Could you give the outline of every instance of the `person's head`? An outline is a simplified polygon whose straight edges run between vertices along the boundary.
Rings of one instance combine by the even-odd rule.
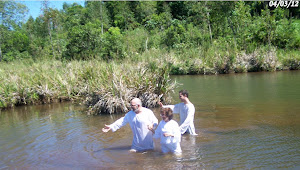
[[[172,120],[173,116],[173,114],[172,109],[168,108],[162,108],[160,112],[160,114],[163,120],[166,122],[170,120]]]
[[[139,112],[142,107],[142,103],[140,99],[138,98],[133,98],[135,99],[131,100],[131,105],[130,105],[132,110],[137,113]]]
[[[188,94],[187,90],[182,90],[180,91],[179,92],[179,98],[183,103],[187,97],[188,99]]]

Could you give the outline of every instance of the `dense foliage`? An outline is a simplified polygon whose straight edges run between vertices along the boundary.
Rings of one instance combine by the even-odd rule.
[[[86,1],[84,7],[77,4],[69,4],[65,3],[60,11],[50,8],[51,1],[42,1],[42,15],[35,19],[31,17],[25,22],[19,17],[26,13],[26,7],[13,1],[0,1],[0,8],[2,17],[0,36],[1,42],[0,61],[10,61],[22,58],[36,58],[75,59],[84,59],[99,58],[107,60],[128,58],[152,49],[165,49],[169,51],[182,51],[188,49],[202,47],[203,51],[208,51],[211,46],[220,45],[221,48],[228,49],[228,48],[249,53],[254,52],[258,47],[265,46],[291,50],[300,50],[300,35],[299,8],[268,8],[268,2],[211,2],[157,1],[109,1],[105,2],[97,1]]]

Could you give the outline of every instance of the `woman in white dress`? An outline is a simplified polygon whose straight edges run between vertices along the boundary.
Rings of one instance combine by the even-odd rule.
[[[160,114],[162,118],[156,130],[155,131],[153,130],[151,131],[155,134],[153,136],[154,138],[158,138],[160,139],[161,149],[163,153],[170,153],[168,152],[174,153],[177,155],[182,153],[180,152],[182,152],[180,144],[181,140],[181,134],[179,126],[177,122],[173,120],[172,121],[173,116],[172,109],[168,108],[162,108]]]

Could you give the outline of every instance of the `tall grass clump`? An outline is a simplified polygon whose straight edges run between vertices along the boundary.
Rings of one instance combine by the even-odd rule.
[[[108,113],[112,114],[113,113],[127,112],[130,107],[130,102],[133,98],[137,97],[141,99],[145,107],[155,107],[159,101],[163,101],[170,102],[171,99],[169,94],[172,92],[176,85],[176,82],[171,82],[169,76],[169,66],[167,65],[158,66],[152,63],[141,62],[136,64],[124,63],[122,65],[114,63],[109,64],[101,83],[102,85],[89,94],[85,101],[86,104],[90,107],[89,114]]]
[[[169,94],[173,89],[176,83],[170,81],[169,74],[169,66],[165,64],[159,66],[142,62],[137,63],[127,62],[106,62],[97,60],[81,61],[73,60],[75,61],[64,62],[56,60],[48,60],[46,61],[27,61],[8,63],[1,63],[0,76],[1,83],[0,86],[0,108],[7,108],[19,105],[49,103],[54,101],[75,100],[84,100],[89,108],[89,114],[109,113],[110,114],[128,111],[130,100],[135,97],[139,97],[143,102],[144,106],[149,107],[156,107],[158,100],[167,101],[171,100]]]

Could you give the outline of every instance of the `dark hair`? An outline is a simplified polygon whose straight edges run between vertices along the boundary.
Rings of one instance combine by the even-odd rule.
[[[162,108],[160,112],[161,114],[165,114],[168,118],[170,121],[173,117],[173,112],[171,108]]]
[[[187,90],[180,90],[179,93],[186,97],[188,97],[188,93]]]

